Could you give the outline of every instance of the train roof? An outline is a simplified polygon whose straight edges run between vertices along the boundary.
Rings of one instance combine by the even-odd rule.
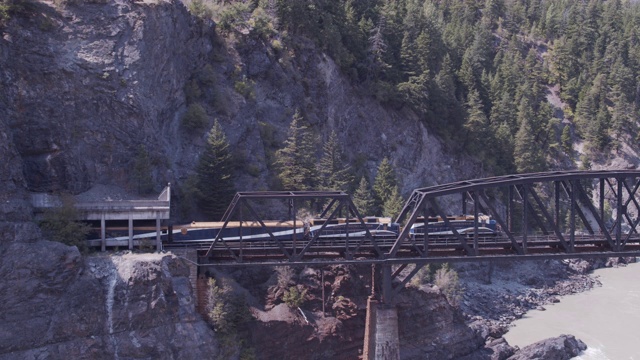
[[[174,227],[179,228],[196,229],[203,228],[221,228],[224,226],[224,222],[197,222],[195,221],[188,224],[178,225]],[[294,224],[293,220],[284,221],[278,220],[264,220],[263,222],[266,227],[289,227],[293,228]],[[238,221],[230,221],[227,223],[227,227],[262,227],[261,223],[257,221],[242,221],[242,224]],[[305,223],[301,220],[296,220],[296,227],[303,227]]]

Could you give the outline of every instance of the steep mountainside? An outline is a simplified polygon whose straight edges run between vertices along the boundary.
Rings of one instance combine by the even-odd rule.
[[[82,192],[99,183],[134,188],[135,180],[131,170],[140,144],[148,151],[154,186],[158,189],[170,181],[179,192],[191,172],[205,143],[205,134],[215,117],[221,122],[230,142],[236,163],[237,188],[244,190],[269,188],[270,169],[266,169],[274,149],[281,146],[294,110],[301,109],[314,131],[326,135],[335,130],[351,162],[372,173],[385,155],[391,159],[402,181],[402,189],[405,193],[416,187],[472,176],[473,167],[461,160],[450,156],[409,110],[384,107],[372,97],[361,95],[342,74],[332,60],[301,37],[299,47],[279,53],[258,37],[246,36],[233,43],[233,38],[224,40],[218,36],[213,23],[192,17],[180,2],[115,2],[60,5],[47,2],[30,2],[26,10],[13,16],[2,30],[0,54],[3,65],[0,71],[0,122],[12,155],[10,168],[17,174],[22,167],[27,190],[42,192],[59,191]],[[207,112],[206,125],[195,131],[184,126],[181,121],[189,103],[202,103]],[[195,97],[189,90],[190,81],[198,81],[202,88]],[[238,83],[251,87],[244,92]]]

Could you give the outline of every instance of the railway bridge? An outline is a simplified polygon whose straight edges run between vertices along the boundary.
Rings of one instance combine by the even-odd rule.
[[[266,240],[225,239],[223,230],[211,241],[191,245],[198,249],[199,266],[296,265],[357,264],[372,264],[383,276],[380,294],[371,297],[368,310],[364,352],[366,359],[393,359],[399,357],[397,322],[393,298],[426,263],[514,259],[551,259],[555,258],[640,256],[640,200],[638,194],[640,170],[614,170],[610,171],[562,171],[512,175],[470,180],[415,189],[395,221],[402,225],[397,233],[374,233],[368,230],[364,219],[345,192],[238,192],[222,218],[225,229],[232,220],[257,222],[269,236]],[[346,224],[362,230],[321,237],[322,230],[311,234],[294,231],[291,237],[284,239],[271,232],[265,224],[265,219],[272,219],[274,208],[268,204],[279,203],[288,210],[289,219],[297,228],[296,209],[310,204],[323,205],[319,216],[327,219],[326,225],[333,219],[346,216]],[[430,234],[427,225],[423,234],[411,231],[413,225],[426,222],[429,217],[439,217],[450,230],[448,234]],[[462,233],[450,224],[449,214],[468,214],[473,216],[473,231]],[[491,235],[481,231],[480,214],[490,215],[497,223],[497,231]],[[417,265],[406,275],[400,275],[408,264]]]

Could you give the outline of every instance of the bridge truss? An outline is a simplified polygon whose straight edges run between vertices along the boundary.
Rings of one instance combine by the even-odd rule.
[[[234,217],[242,220],[246,212],[270,234],[270,240],[258,243],[250,241],[227,241],[220,235],[200,253],[201,259],[212,265],[240,265],[249,263],[272,264],[315,264],[346,263],[397,264],[480,260],[522,258],[560,258],[606,256],[634,256],[640,254],[640,235],[638,231],[640,208],[638,192],[640,185],[640,170],[621,170],[617,171],[581,171],[547,172],[504,176],[464,181],[415,189],[404,206],[396,221],[403,226],[397,234],[372,234],[365,225],[365,221],[345,192],[249,192],[236,194],[223,219],[226,227]],[[288,239],[283,239],[270,232],[264,221],[270,217],[258,214],[254,203],[268,200],[284,202],[289,208],[290,220],[297,229],[296,210],[300,203],[323,205],[321,215],[329,220],[342,216],[351,217],[355,227],[360,227],[364,231],[334,237],[320,236],[320,232],[309,234],[301,230]],[[411,233],[412,226],[434,216],[440,217],[451,230],[449,235],[429,234],[429,230],[418,234]],[[452,226],[448,217],[452,214],[468,214],[474,217],[473,231],[462,234]],[[497,222],[498,230],[495,234],[481,233],[478,219],[481,214],[489,215]]]

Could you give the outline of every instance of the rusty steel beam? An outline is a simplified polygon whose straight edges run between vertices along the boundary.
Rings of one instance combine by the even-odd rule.
[[[427,260],[440,256],[454,257],[461,254],[472,257],[482,254],[489,257],[498,252],[507,253],[512,251],[518,256],[538,255],[542,252],[557,251],[581,253],[589,247],[606,248],[619,252],[640,246],[636,238],[639,232],[636,228],[640,222],[640,215],[635,217],[629,212],[630,208],[640,212],[640,202],[636,197],[640,187],[640,170],[618,170],[614,171],[561,171],[511,175],[469,180],[415,189],[405,204],[396,222],[406,221],[394,240],[373,237],[364,223],[363,219],[347,194],[339,191],[282,192],[238,192],[223,217],[224,226],[246,206],[272,240],[272,246],[279,248],[282,258],[292,263],[310,261],[309,256],[323,256],[346,257],[345,262],[354,257],[375,257],[381,260],[391,260],[410,255]],[[323,216],[331,213],[332,219],[346,206],[347,219],[354,215],[363,226],[364,231],[362,236],[346,232],[340,243],[343,249],[332,249],[334,256],[316,246],[320,232],[312,239],[294,237],[279,242],[264,224],[248,201],[259,199],[286,199],[290,201],[290,210],[295,212],[294,200],[328,199],[329,206],[322,211]],[[461,197],[463,214],[474,211],[473,233],[464,236],[452,226],[447,217],[447,210],[441,208],[438,198],[456,194]],[[226,249],[218,247],[216,253],[231,260],[242,261],[249,256],[249,262],[256,257],[255,249],[250,250],[248,241],[228,245],[219,232],[207,252],[207,256],[211,255],[215,245],[222,241]],[[480,211],[490,214],[500,226],[503,241],[510,246],[496,248],[480,236],[478,217]],[[429,235],[427,210],[429,204],[452,234],[449,238]],[[611,231],[607,229],[604,211],[607,185],[615,195],[617,217]],[[506,188],[506,219],[501,209],[497,212],[494,199],[490,199],[486,194]],[[529,220],[534,220],[537,227],[550,236],[549,249],[541,248],[539,236],[528,232]],[[513,202],[514,194],[522,199],[523,232],[519,235],[512,227],[514,216],[521,208]],[[580,181],[591,180],[599,183],[600,191],[599,197],[590,198]],[[424,235],[410,237],[410,229],[421,213],[425,218]],[[553,198],[546,204],[536,189],[547,183],[553,183]],[[583,235],[576,233],[576,218],[580,219],[587,231],[597,239],[586,245]],[[566,205],[569,211],[568,232],[561,229],[561,215]],[[601,230],[600,234],[596,234],[586,215],[592,215]],[[622,234],[622,223],[625,219],[633,228],[628,234]],[[562,199],[561,190],[567,195]],[[348,222],[345,227],[355,226]],[[468,206],[473,201],[473,210]],[[231,255],[224,254],[227,249]]]

